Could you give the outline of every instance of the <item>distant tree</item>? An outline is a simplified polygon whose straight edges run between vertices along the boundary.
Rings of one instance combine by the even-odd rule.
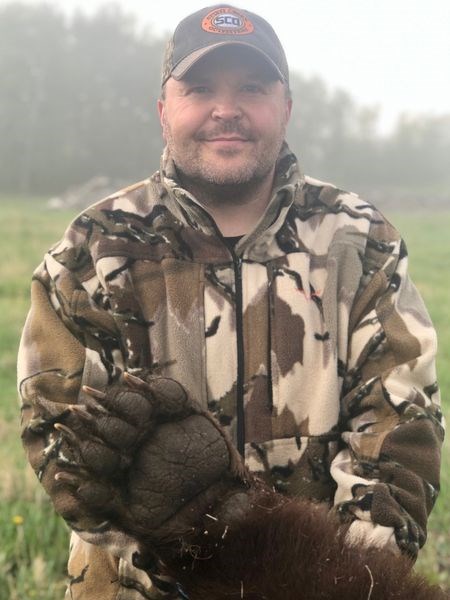
[[[96,175],[105,175],[120,181],[132,181],[145,177],[158,166],[162,142],[155,106],[160,90],[160,67],[164,41],[148,32],[138,33],[135,20],[115,5],[105,7],[91,17],[79,13],[69,20],[51,5],[28,6],[13,2],[0,8],[0,191],[51,194],[61,192],[70,185],[82,183]],[[288,132],[289,141],[307,173],[351,189],[381,185],[439,187],[450,183],[448,164],[450,157],[450,115],[438,117],[419,116],[400,119],[392,134],[386,137],[377,136],[377,109],[357,106],[349,94],[341,90],[330,90],[319,77],[307,78],[294,71],[291,81],[295,107]]]
[[[425,182],[430,189],[445,185],[450,186],[450,114],[442,116],[404,116],[400,118],[394,131],[385,144],[385,155],[384,174],[385,180],[398,186],[402,186],[407,182],[414,185],[421,185]]]
[[[298,150],[306,169],[310,173],[318,177],[335,181],[357,184],[371,178],[374,170],[378,171],[376,163],[379,152],[380,141],[376,132],[378,114],[377,109],[357,106],[349,94],[341,90],[330,90],[322,80],[316,77],[307,79],[294,72],[291,85],[294,99],[294,109],[289,131],[289,138]]]
[[[160,60],[164,43],[158,38],[140,37],[135,33],[134,22],[116,7],[105,8],[91,18],[78,14],[70,23],[55,9],[47,5],[29,6],[10,4],[0,10],[0,189],[24,192],[59,192],[69,184],[81,182],[99,172],[118,179],[132,179],[145,176],[156,167],[161,145],[161,139],[154,106],[160,87]]]
[[[64,21],[60,14],[46,6],[28,7],[18,4],[11,4],[3,8],[0,13],[0,79],[1,83],[0,106],[0,179],[2,188],[29,192],[36,183],[36,175],[41,170],[42,153],[48,149],[48,138],[52,136],[60,123],[61,115],[61,81],[65,79],[66,33]]]
[[[156,100],[160,92],[160,76],[163,42],[159,39],[146,38],[137,36],[134,22],[116,8],[106,8],[90,19],[78,14],[71,26],[71,65],[69,70],[73,77],[75,94],[71,108],[73,153],[77,158],[76,162],[83,173],[99,173],[132,180],[146,176],[158,166],[161,143],[160,129],[156,116]]]

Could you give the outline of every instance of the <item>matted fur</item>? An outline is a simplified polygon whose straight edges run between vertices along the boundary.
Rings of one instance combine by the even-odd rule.
[[[176,570],[176,576],[181,582],[190,600],[354,600],[445,600],[450,596],[436,586],[431,586],[421,577],[411,571],[411,561],[404,557],[399,557],[386,550],[366,550],[360,547],[349,547],[344,542],[344,530],[338,528],[338,522],[319,506],[303,501],[290,501],[275,509],[265,509],[256,505],[236,529],[221,532],[217,522],[198,542],[203,545],[202,558],[191,558]],[[209,539],[209,544],[205,544],[204,539]]]

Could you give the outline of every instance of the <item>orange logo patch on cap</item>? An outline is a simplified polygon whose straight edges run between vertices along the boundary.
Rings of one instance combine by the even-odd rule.
[[[234,35],[245,35],[253,32],[254,28],[252,23],[245,15],[233,8],[223,7],[210,12],[203,20],[202,25],[203,30],[212,33]]]

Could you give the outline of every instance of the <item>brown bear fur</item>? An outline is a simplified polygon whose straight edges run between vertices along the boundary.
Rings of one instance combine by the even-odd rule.
[[[305,501],[290,501],[271,509],[255,505],[238,526],[228,530],[213,522],[192,544],[172,573],[182,585],[190,600],[439,600],[450,599],[449,595],[436,586],[431,586],[421,577],[411,572],[412,560],[395,555],[389,550],[366,549],[344,544],[345,530],[327,510]]]

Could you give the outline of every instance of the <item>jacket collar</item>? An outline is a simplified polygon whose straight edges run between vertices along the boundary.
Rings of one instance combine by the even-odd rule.
[[[284,142],[277,160],[271,200],[261,218],[253,230],[243,237],[236,247],[237,255],[249,250],[257,243],[259,255],[262,249],[260,244],[266,245],[265,240],[268,244],[285,220],[287,212],[294,202],[302,202],[302,194],[299,193],[304,186],[304,177],[299,168],[296,156],[289,148],[286,142]],[[178,206],[188,225],[208,235],[220,235],[217,227],[209,214],[196,198],[181,186],[178,179],[175,165],[166,147],[161,158],[160,173],[160,181],[171,198]]]

